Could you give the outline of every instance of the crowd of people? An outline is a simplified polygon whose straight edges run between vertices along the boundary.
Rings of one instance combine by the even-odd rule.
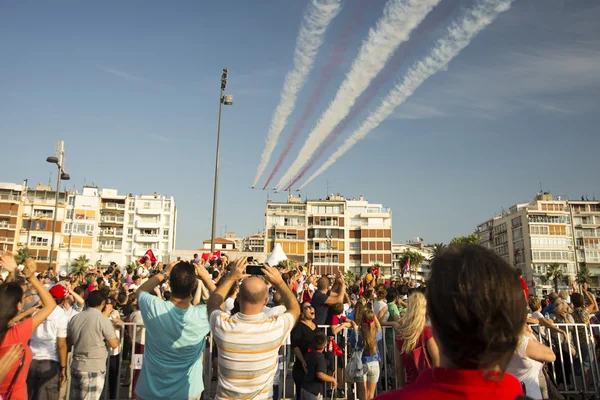
[[[4,399],[63,399],[68,385],[71,399],[99,399],[105,390],[114,399],[121,385],[134,387],[132,396],[141,399],[279,399],[287,372],[282,366],[290,365],[296,399],[310,400],[328,397],[369,399],[482,399],[555,398],[557,388],[567,389],[579,377],[590,387],[597,369],[599,332],[589,327],[597,322],[598,302],[585,286],[539,298],[529,294],[521,275],[493,252],[474,244],[446,250],[433,261],[427,283],[406,279],[380,280],[376,270],[369,268],[365,275],[347,282],[340,271],[332,276],[316,276],[310,266],[285,261],[276,266],[262,264],[249,269],[246,257],[231,262],[225,255],[216,260],[193,259],[165,264],[146,258],[142,266],[121,268],[115,265],[103,271],[55,274],[51,269],[39,274],[34,260],[28,259],[19,267],[10,251],[0,256],[0,264],[9,274],[0,286],[0,396]],[[206,392],[204,377],[217,381],[214,395]],[[213,368],[205,372],[208,345]],[[139,366],[132,355],[138,354]]]

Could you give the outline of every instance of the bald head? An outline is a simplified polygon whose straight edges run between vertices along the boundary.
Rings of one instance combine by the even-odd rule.
[[[240,305],[246,303],[249,305],[264,305],[266,300],[268,297],[268,290],[266,285],[264,281],[257,277],[250,277],[243,281],[240,287],[239,295]]]

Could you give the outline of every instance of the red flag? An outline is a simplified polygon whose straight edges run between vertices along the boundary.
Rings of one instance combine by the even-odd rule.
[[[216,251],[213,253],[203,253],[202,255],[202,259],[204,262],[208,262],[210,260],[217,260],[221,259],[221,253],[220,251]]]
[[[153,253],[152,249],[149,249],[145,254],[145,255],[140,258],[139,262],[140,264],[144,264],[147,259],[151,259],[150,260],[153,264],[157,262],[157,259]]]
[[[406,272],[410,272],[410,258],[408,258],[406,263],[403,268],[403,272],[406,273]]]

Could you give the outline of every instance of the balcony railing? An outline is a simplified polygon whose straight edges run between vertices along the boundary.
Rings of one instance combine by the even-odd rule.
[[[20,196],[15,194],[0,194],[0,201],[4,201],[19,202],[20,200]]]
[[[123,234],[123,230],[101,230],[99,233],[100,236],[114,237],[115,236],[122,236]]]
[[[137,207],[136,212],[141,215],[160,215],[162,212],[162,208],[153,208]]]
[[[106,216],[106,215],[101,217],[101,222],[105,222],[120,223],[124,223],[124,217],[120,216]]]
[[[151,243],[160,241],[160,239],[158,233],[156,234],[136,234],[135,236],[135,240],[136,242],[147,243]]]
[[[0,215],[7,216],[15,216],[19,213],[17,211],[9,210],[0,210]]]
[[[0,229],[8,229],[12,230],[16,229],[16,224],[11,224],[4,222],[0,222]]]

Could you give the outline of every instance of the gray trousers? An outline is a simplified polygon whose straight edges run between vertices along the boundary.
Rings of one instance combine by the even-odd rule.
[[[26,380],[29,400],[58,400],[60,392],[60,363],[56,361],[46,360],[37,360],[33,359],[31,363]]]

